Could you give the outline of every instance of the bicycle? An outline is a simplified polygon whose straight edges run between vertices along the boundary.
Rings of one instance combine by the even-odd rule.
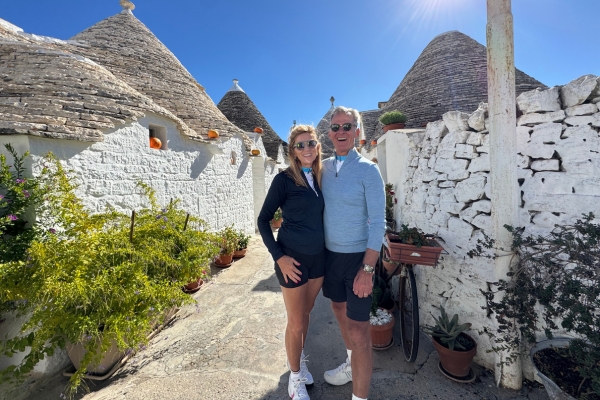
[[[415,276],[413,269],[413,264],[435,266],[437,262],[439,255],[445,250],[432,238],[434,244],[430,250],[429,246],[419,248],[409,245],[403,245],[407,251],[401,255],[395,255],[396,259],[392,258],[392,254],[386,254],[389,243],[383,243],[378,260],[377,273],[380,275],[385,268],[383,263],[386,258],[398,263],[388,275],[387,282],[399,271],[400,275],[399,284],[399,297],[398,301],[400,317],[400,327],[402,348],[406,361],[411,363],[415,361],[417,357],[419,345],[419,315],[418,296]],[[411,261],[414,263],[403,262],[401,261]]]

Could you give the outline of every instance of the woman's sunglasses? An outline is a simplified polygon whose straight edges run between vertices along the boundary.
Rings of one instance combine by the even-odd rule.
[[[304,141],[298,142],[293,145],[294,148],[301,150],[303,149],[307,146],[310,148],[314,148],[317,146],[318,142],[315,140],[307,140],[309,141]]]
[[[338,124],[331,124],[330,127],[331,131],[336,132],[340,129],[340,127],[346,132],[350,131],[353,128],[351,127],[355,124],[350,123],[346,123],[342,125]]]

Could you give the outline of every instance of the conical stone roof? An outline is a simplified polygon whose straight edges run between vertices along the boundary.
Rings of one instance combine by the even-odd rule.
[[[461,32],[451,31],[436,36],[425,48],[384,107],[382,111],[399,110],[408,116],[407,127],[420,127],[429,122],[439,120],[446,111],[460,111],[471,113],[476,110],[480,102],[487,102],[487,60],[486,47]],[[539,87],[546,89],[545,85],[516,68],[515,75],[516,95]]]
[[[209,129],[217,129],[221,136],[227,137],[237,133],[246,136],[222,114],[204,90],[166,46],[158,40],[154,34],[127,9],[120,13],[104,20],[76,35],[71,39],[90,46],[86,48],[78,47],[73,50],[105,67],[117,77],[148,97],[180,118],[201,137],[206,138]]]
[[[263,129],[262,139],[268,156],[274,160],[277,160],[280,145],[287,146],[287,144],[278,136],[247,94],[241,88],[238,84],[235,78],[233,85],[216,106],[224,114],[227,119],[245,132],[253,132],[257,126]]]

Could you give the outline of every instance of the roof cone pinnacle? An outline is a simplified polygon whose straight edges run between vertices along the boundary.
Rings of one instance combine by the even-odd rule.
[[[128,11],[131,12],[134,8],[135,10],[135,6],[131,1],[127,0],[120,0],[119,2],[122,7],[124,11]]]
[[[243,89],[238,85],[238,79],[233,79],[233,83],[232,87],[227,91],[238,91],[243,92],[245,93]]]
[[[335,99],[332,95],[330,99],[330,101],[333,108],[335,100]]]

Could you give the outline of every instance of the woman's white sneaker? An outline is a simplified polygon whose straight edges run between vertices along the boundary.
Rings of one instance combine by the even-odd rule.
[[[325,381],[332,385],[337,385],[335,386],[343,385],[347,383],[352,381],[352,373],[350,361],[347,357],[345,362],[333,370],[329,370],[324,373],[324,377]]]
[[[290,374],[288,385],[288,391],[289,397],[293,400],[310,400],[308,395],[307,390],[305,385],[306,379],[302,377],[299,379],[292,379],[292,374]]]
[[[306,385],[310,386],[314,384],[314,380],[312,375],[309,371],[306,364],[308,361],[308,356],[305,356],[303,351],[301,355],[300,366],[300,370],[301,374],[306,380],[305,385]],[[287,366],[290,370],[291,372],[289,361],[286,360]]]

